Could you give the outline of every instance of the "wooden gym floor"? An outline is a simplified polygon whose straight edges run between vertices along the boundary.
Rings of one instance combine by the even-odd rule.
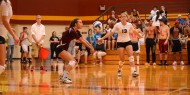
[[[59,82],[59,74],[61,74],[61,67],[64,64],[58,63],[59,71],[50,71],[50,62],[46,62],[46,66],[49,71],[45,72],[39,70],[39,66],[36,66],[36,71],[32,72],[28,70],[21,70],[20,60],[14,60],[13,64],[8,64],[7,70],[0,75],[0,95],[190,95],[190,65],[180,66],[181,65],[175,66],[170,65],[168,66],[154,66],[156,67],[151,66],[147,67],[143,65],[137,66],[140,76],[136,78],[132,78],[130,74],[130,69],[129,65],[124,65],[123,70],[123,77],[117,77],[117,71],[118,65],[106,65],[100,66],[99,64],[95,65],[89,65],[80,64],[79,67],[71,71],[70,76],[73,82],[72,84],[64,84]]]

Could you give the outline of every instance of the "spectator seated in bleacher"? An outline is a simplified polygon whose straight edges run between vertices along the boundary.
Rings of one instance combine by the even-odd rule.
[[[93,36],[92,31],[92,29],[89,29],[88,32],[88,37],[87,35],[86,39],[95,49],[96,42],[95,44],[96,40]],[[90,49],[86,47],[86,49],[88,53],[89,56],[90,53]]]
[[[131,14],[132,17],[138,19],[140,19],[139,11],[138,11],[134,8],[133,7]]]
[[[179,21],[183,26],[185,23],[185,22],[182,17],[181,14],[179,14],[177,19],[175,20]]]
[[[102,65],[102,57],[106,55],[105,48],[104,47],[104,43],[103,43],[100,41],[98,41],[95,48],[95,53],[93,55],[94,59],[94,63],[93,63],[95,66],[97,58],[99,59],[100,63],[98,64]]]
[[[161,8],[159,12],[160,12],[160,15],[164,21],[164,22],[167,26],[168,19],[167,18],[167,11],[164,6],[161,6]]]
[[[112,9],[111,14],[108,18],[108,22],[107,20],[108,25],[112,28],[114,26],[118,19],[117,14],[116,16],[114,9],[113,11]]]
[[[156,14],[159,10],[158,11],[156,5],[155,7],[154,5],[153,10],[151,10],[150,14],[149,19],[152,19]]]

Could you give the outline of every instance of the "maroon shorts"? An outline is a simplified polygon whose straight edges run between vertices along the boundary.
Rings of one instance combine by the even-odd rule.
[[[168,42],[165,46],[164,43],[166,40],[167,39],[165,39],[159,39],[159,49],[160,53],[167,53],[168,51]]]

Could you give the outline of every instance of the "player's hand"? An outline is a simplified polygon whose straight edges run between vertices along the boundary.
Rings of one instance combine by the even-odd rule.
[[[95,50],[94,52],[94,48],[91,48],[90,51],[91,54],[94,54]]]
[[[37,47],[39,44],[38,40],[36,43]]]
[[[13,38],[16,44],[19,44],[20,40],[19,39],[15,34],[13,37]]]
[[[12,36],[16,44],[19,44],[20,41],[18,37],[15,35],[16,31],[16,30],[12,28],[13,34]]]
[[[167,45],[168,41],[166,41],[165,40],[164,45]]]
[[[37,41],[36,44],[38,47],[41,47],[41,45],[39,41]]]
[[[100,43],[103,39],[102,38],[98,38],[98,40]]]

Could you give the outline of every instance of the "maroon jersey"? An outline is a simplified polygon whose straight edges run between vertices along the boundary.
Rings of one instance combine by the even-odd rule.
[[[74,39],[78,39],[83,36],[79,33],[81,32],[77,30],[76,32],[73,28],[70,28],[70,29],[62,33],[61,44],[57,46],[57,50],[58,49],[66,50],[67,51],[69,47],[70,41]]]

